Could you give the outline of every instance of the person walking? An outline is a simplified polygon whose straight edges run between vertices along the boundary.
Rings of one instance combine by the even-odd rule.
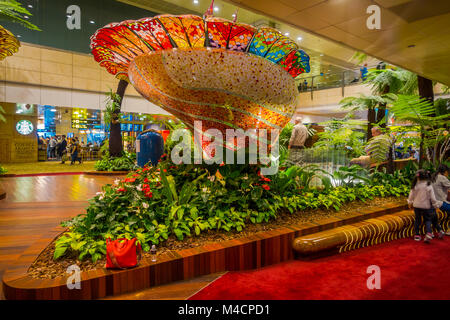
[[[57,145],[56,137],[54,136],[50,138],[50,143],[49,141],[50,147],[50,158],[52,158],[52,159],[56,158],[56,143]]]
[[[71,165],[72,165],[76,162],[74,161],[79,161],[79,164],[81,164],[81,157],[78,156],[80,151],[80,146],[78,142],[76,136],[73,140],[71,147]]]
[[[438,208],[442,206],[442,201],[437,200],[432,186],[431,185],[431,176],[428,171],[421,169],[416,172],[415,178],[412,183],[411,190],[407,201],[410,209],[414,208],[415,217],[414,228],[415,232],[414,241],[421,241],[420,230],[422,217],[425,223],[426,234],[424,240],[426,243],[430,242],[433,237],[431,225],[433,225],[437,230],[439,234],[439,238],[442,239],[445,233],[438,222],[436,212],[434,208]]]
[[[290,150],[290,161],[296,165],[300,165],[303,161],[303,151],[305,142],[308,136],[308,132],[307,127],[303,125],[301,116],[295,118],[294,122],[295,124],[290,138],[288,147]]]
[[[65,163],[64,156],[67,152],[66,147],[67,149],[67,143],[66,136],[64,135],[62,135],[62,139],[60,143],[59,142],[58,150],[58,154],[61,160],[61,164],[63,164]]]

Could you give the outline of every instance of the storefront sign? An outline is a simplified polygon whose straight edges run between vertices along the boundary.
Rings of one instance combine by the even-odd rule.
[[[34,127],[31,121],[27,120],[21,120],[17,122],[16,127],[17,132],[22,135],[28,135],[32,133],[34,129]]]

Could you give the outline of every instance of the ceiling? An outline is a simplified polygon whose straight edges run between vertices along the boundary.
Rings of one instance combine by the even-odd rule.
[[[276,0],[225,0],[238,6],[270,17],[285,24],[307,31],[311,34],[311,40],[305,36],[303,45],[308,46],[317,51],[325,53],[329,56],[346,61],[345,57],[355,50],[364,52],[372,56],[417,73],[425,77],[445,84],[450,86],[450,0]],[[381,30],[369,30],[366,25],[366,21],[369,16],[366,12],[368,6],[376,4],[381,8]]]
[[[266,25],[270,25],[284,33],[289,33],[290,38],[297,41],[298,45],[307,52],[310,57],[311,69],[311,73],[301,75],[307,77],[319,75],[321,73],[340,73],[346,70],[352,70],[358,67],[350,59],[355,52],[355,50],[339,44],[301,29],[290,23],[282,22],[279,19],[269,18],[267,14],[254,13],[255,11],[240,7],[237,14],[239,22],[250,24],[257,26]],[[210,6],[212,0],[118,0],[132,5],[141,7],[161,14],[165,13],[176,14],[193,14],[202,15]],[[235,13],[238,8],[236,5],[222,0],[216,0],[213,5],[218,8],[214,13],[215,16],[226,18],[232,20]],[[372,58],[369,63],[375,64],[377,60]],[[320,79],[318,78],[317,82],[326,81],[326,78]],[[257,4],[259,0],[253,2]],[[300,36],[302,40],[298,40]]]

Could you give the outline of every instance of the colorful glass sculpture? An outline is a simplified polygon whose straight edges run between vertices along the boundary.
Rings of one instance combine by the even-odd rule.
[[[193,130],[195,120],[202,120],[202,134],[209,129],[218,129],[225,135],[226,129],[282,129],[294,114],[297,103],[298,93],[294,78],[304,72],[309,72],[309,57],[291,40],[272,28],[263,28],[257,29],[249,25],[234,22],[207,14],[204,18],[192,15],[162,15],[144,19],[110,24],[99,30],[91,37],[91,47],[95,60],[117,77],[129,81],[142,96],[179,118]]]
[[[10,56],[17,52],[19,47],[20,47],[20,43],[16,37],[9,31],[1,26],[0,27],[0,60],[4,59],[8,56]]]

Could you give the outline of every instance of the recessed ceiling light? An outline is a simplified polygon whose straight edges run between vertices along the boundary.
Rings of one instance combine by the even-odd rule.
[[[214,11],[217,12],[219,11],[219,7],[215,6],[217,7],[214,7]]]
[[[94,24],[96,22],[92,20],[88,21],[92,24]]]
[[[28,8],[33,8],[33,6],[32,5],[28,5]]]
[[[285,32],[284,34],[285,36],[289,36],[289,32]]]
[[[194,4],[198,4],[198,0],[193,0],[193,2]]]
[[[232,16],[233,18],[236,17],[236,14],[233,13]]]
[[[302,37],[300,36],[296,38],[298,39],[296,40],[301,41],[302,39]]]
[[[320,54],[320,56],[324,56],[324,54]]]
[[[21,35],[17,35],[18,38],[21,38]]]

